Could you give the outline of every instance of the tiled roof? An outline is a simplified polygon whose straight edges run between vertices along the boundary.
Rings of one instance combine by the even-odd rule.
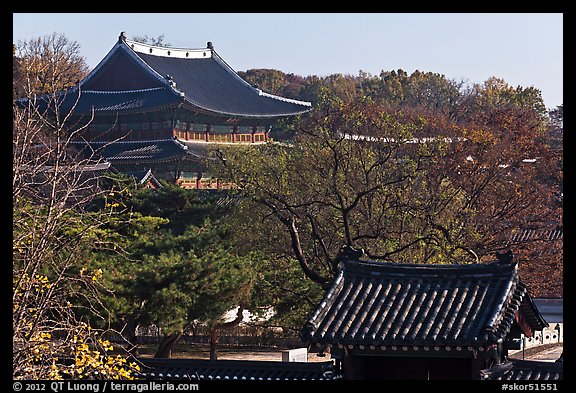
[[[535,298],[533,301],[536,306],[548,323],[563,323],[563,313],[564,309],[563,304],[563,298]]]
[[[159,182],[152,173],[151,169],[145,169],[138,171],[131,171],[121,172],[126,176],[134,178],[139,184],[144,184],[149,181],[151,182],[153,186],[157,188],[161,188],[161,184]]]
[[[503,364],[494,366],[489,369],[481,370],[481,379],[488,380],[563,380],[563,362],[557,362],[532,361],[520,360],[513,360]]]
[[[309,363],[291,362],[263,361],[223,360],[214,361],[195,359],[139,359],[144,365],[136,378],[143,379],[150,379],[211,380],[258,381],[313,380],[330,380],[341,379],[342,375],[336,372],[332,362],[313,362]]]
[[[93,107],[97,113],[113,114],[122,113],[135,113],[185,103],[188,109],[214,117],[220,118],[220,122],[234,118],[238,123],[240,119],[258,120],[278,118],[307,112],[311,110],[311,103],[282,97],[266,93],[252,86],[242,79],[215,51],[212,47],[200,50],[194,49],[162,48],[126,40],[122,34],[117,43],[87,77],[80,81],[79,87],[70,88],[66,94],[59,94],[60,112],[65,113],[74,108],[74,113],[81,114],[90,113]],[[53,96],[48,96],[40,104],[54,108],[54,102],[46,102]],[[17,101],[20,106],[26,105],[26,99]]]
[[[243,80],[214,52],[211,57],[190,59],[182,58],[173,58],[137,52],[137,56],[141,58],[148,66],[161,75],[169,75],[175,83],[175,88],[185,93],[185,98],[191,105],[214,112],[239,117],[274,117],[292,115],[309,111],[311,107],[309,103],[292,100],[264,93],[253,87]]]
[[[525,228],[519,229],[514,231],[510,237],[510,244],[539,240],[548,241],[563,240],[563,226],[558,225],[552,228]]]
[[[477,348],[493,344],[508,334],[519,308],[531,329],[540,330],[547,325],[530,299],[525,286],[519,280],[515,263],[499,261],[487,264],[459,265],[434,265],[389,263],[370,261],[349,260],[344,261],[330,288],[308,321],[302,332],[302,339],[307,342],[325,345],[367,348],[395,349],[401,346],[404,350],[426,346],[451,349]]]
[[[100,142],[71,142],[86,152],[91,151],[103,157],[112,164],[127,163],[133,164],[140,163],[151,163],[168,162],[184,158],[189,156],[194,159],[196,156],[190,155],[186,146],[174,139],[164,139],[160,140],[136,141]]]

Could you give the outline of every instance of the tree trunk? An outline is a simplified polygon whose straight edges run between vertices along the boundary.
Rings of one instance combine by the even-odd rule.
[[[154,357],[155,358],[171,358],[172,349],[175,344],[182,334],[182,332],[174,333],[164,337]]]
[[[232,321],[224,323],[218,323],[211,327],[210,346],[210,360],[217,360],[217,355],[219,332],[221,330],[226,330],[238,325],[242,320],[243,318],[244,304],[241,304],[238,309],[236,318]],[[247,287],[250,287],[254,284],[252,279]]]
[[[129,346],[127,350],[132,356],[137,357],[139,354],[139,350],[137,338],[136,334],[136,330],[137,324],[135,318],[129,317],[126,322],[126,324],[123,330],[123,335],[128,342]]]
[[[217,360],[217,351],[218,343],[219,331],[218,326],[214,326],[211,330],[210,343],[210,360]]]

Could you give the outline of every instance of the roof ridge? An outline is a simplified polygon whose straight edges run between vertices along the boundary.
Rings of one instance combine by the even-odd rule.
[[[486,263],[474,263],[452,264],[437,264],[415,263],[406,263],[370,260],[360,260],[348,259],[343,261],[342,261],[345,267],[352,268],[356,267],[365,268],[371,267],[369,268],[377,267],[383,269],[389,268],[408,269],[418,269],[435,270],[433,269],[446,270],[454,269],[461,270],[462,268],[469,269],[485,269],[489,267],[513,266],[515,263],[503,263],[498,261],[498,260]]]
[[[186,52],[190,53],[191,52],[196,55],[202,54],[202,56],[197,56],[200,58],[208,58],[212,56],[213,48],[208,47],[204,48],[190,48],[182,47],[162,46],[154,45],[133,40],[125,39],[124,38],[124,42],[129,46],[136,52],[140,52],[141,49],[140,47],[152,49],[152,51],[145,52],[141,52],[155,56],[180,57],[179,55],[182,54],[182,58],[193,59],[197,57],[186,56]],[[210,52],[210,56],[204,55],[204,52]],[[172,52],[176,52],[173,54],[176,56],[172,56]],[[162,53],[159,56],[158,52]]]

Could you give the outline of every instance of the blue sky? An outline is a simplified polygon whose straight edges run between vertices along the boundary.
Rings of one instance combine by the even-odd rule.
[[[383,70],[402,69],[410,73],[416,70],[440,73],[449,78],[474,83],[481,83],[491,76],[502,78],[512,86],[535,87],[541,90],[546,106],[551,109],[563,103],[563,14],[558,13],[341,13],[73,13],[13,13],[13,41],[25,40],[57,32],[80,44],[81,52],[90,67],[95,67],[115,43],[121,30],[129,37],[147,35],[154,38],[164,33],[166,42],[175,47],[202,48],[210,40],[219,54],[238,72],[253,68],[271,68],[304,76],[311,75],[323,76],[336,73],[357,75],[360,70],[377,75]]]

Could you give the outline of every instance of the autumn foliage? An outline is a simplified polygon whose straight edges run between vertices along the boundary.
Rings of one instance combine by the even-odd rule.
[[[363,249],[368,258],[411,263],[476,263],[494,260],[494,254],[512,248],[517,254],[522,275],[529,275],[526,260],[534,257],[534,250],[509,242],[513,231],[530,226],[545,227],[561,221],[561,207],[558,202],[561,184],[561,163],[558,151],[542,141],[546,139],[546,129],[539,111],[514,105],[486,105],[459,119],[437,110],[399,105],[366,97],[345,100],[335,93],[327,92],[313,114],[297,123],[290,142],[279,145],[265,145],[258,149],[219,149],[217,156],[226,158],[212,168],[237,183],[240,192],[249,197],[259,206],[259,218],[278,231],[277,237],[291,247],[293,254],[308,277],[324,287],[329,282],[337,267],[340,248],[345,245]],[[527,277],[526,281],[534,283],[533,295],[543,294],[542,288],[560,288],[557,281]],[[561,272],[557,260],[548,262]]]

